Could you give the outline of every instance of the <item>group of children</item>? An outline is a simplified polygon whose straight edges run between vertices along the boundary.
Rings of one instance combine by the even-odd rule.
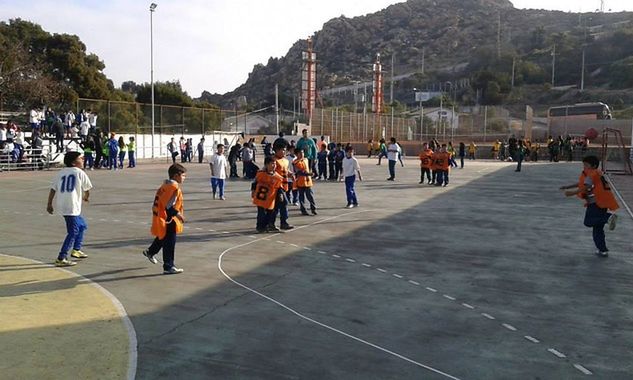
[[[449,182],[449,176],[451,155],[447,150],[447,144],[442,144],[435,152],[430,148],[428,143],[424,143],[422,150],[419,156],[421,168],[420,184],[425,183],[425,176],[429,185],[442,186],[447,186]]]
[[[135,138],[131,136],[127,144],[123,137],[116,138],[116,134],[112,132],[109,137],[102,140],[100,134],[90,136],[80,144],[84,152],[84,169],[94,170],[92,169],[106,168],[112,170],[123,169],[126,153],[128,157],[128,168],[132,168],[136,167],[136,155],[135,157],[136,145]]]
[[[312,171],[309,162],[304,156],[304,151],[300,149],[286,153],[286,145],[278,145],[274,148],[274,155],[265,158],[263,169],[257,172],[251,187],[252,202],[257,208],[256,232],[260,233],[277,232],[294,228],[288,222],[288,212],[287,207],[293,191],[297,190],[302,214],[309,216],[305,202],[307,198],[312,215],[317,215],[313,191]],[[81,215],[82,201],[88,202],[92,184],[84,170],[84,156],[78,152],[67,152],[64,159],[65,167],[55,177],[48,196],[47,212],[53,214],[55,209],[64,217],[67,233],[54,265],[61,267],[73,266],[78,263],[68,258],[68,251],[72,258],[82,259],[88,257],[81,249],[87,224]],[[175,247],[177,234],[183,232],[184,216],[182,184],[185,180],[187,169],[176,163],[168,168],[169,179],[165,180],[156,193],[152,207],[152,221],[151,230],[154,240],[142,254],[153,264],[159,263],[155,256],[163,249],[163,274],[180,274],[184,270],[175,266]],[[577,183],[561,187],[567,196],[576,195],[585,201],[586,210],[584,224],[593,229],[593,239],[597,249],[596,254],[601,257],[609,256],[603,227],[608,224],[610,231],[616,227],[617,215],[609,212],[617,210],[618,205],[605,178],[599,168],[599,159],[593,155],[583,158],[583,170]],[[425,143],[420,154],[421,168],[421,184],[427,178],[429,184],[448,185],[449,155],[446,144],[442,144],[437,152],[433,152]],[[347,198],[347,208],[358,207],[358,201],[355,190],[356,174],[362,182],[360,167],[352,146],[346,146],[340,181],[344,178]],[[218,170],[225,170],[227,163],[222,161],[224,146],[219,143],[217,150],[218,159],[211,162],[212,184]],[[223,181],[213,187],[214,196],[218,185],[221,199],[224,195]],[[281,221],[280,229],[275,226],[276,218],[279,213]],[[53,207],[55,196],[57,204]]]
[[[304,157],[304,150],[290,147],[287,156],[285,145],[274,146],[274,156],[265,158],[264,168],[258,172],[252,185],[252,199],[258,210],[256,228],[257,233],[276,232],[293,228],[288,223],[287,205],[291,201],[296,205],[297,193],[301,215],[309,215],[306,205],[307,200],[312,215],[318,215],[313,190],[313,174],[308,159]],[[360,181],[362,179],[359,164],[355,157],[353,147],[347,146],[345,156],[341,163],[342,169],[341,178],[345,178],[347,201],[347,208],[357,207],[358,203],[354,185],[357,172]],[[280,229],[275,226],[276,214],[280,215],[281,222]]]

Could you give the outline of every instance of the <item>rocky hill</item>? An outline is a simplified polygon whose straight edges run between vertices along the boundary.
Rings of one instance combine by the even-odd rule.
[[[633,13],[570,13],[555,11],[516,9],[508,0],[411,0],[392,5],[382,11],[355,18],[338,17],[327,22],[312,36],[318,61],[318,89],[371,80],[371,68],[377,52],[382,55],[385,70],[390,70],[391,54],[395,55],[394,74],[420,73],[424,56],[425,75],[416,75],[411,85],[424,86],[425,82],[471,78],[486,70],[504,79],[498,79],[502,92],[505,82],[509,88],[512,60],[516,59],[517,83],[542,84],[550,81],[552,47],[557,44],[557,84],[578,84],[580,80],[580,67],[582,47],[586,47],[587,85],[608,86],[610,81],[601,73],[608,73],[611,66],[633,55]],[[292,108],[292,96],[300,93],[301,52],[306,48],[306,40],[295,42],[284,57],[269,59],[267,64],[256,64],[245,83],[233,91],[222,96],[205,93],[203,98],[226,106],[240,96],[245,96],[250,104],[272,101],[274,84],[278,82],[283,103]],[[631,31],[623,46],[609,50],[609,61],[600,65],[605,59],[605,44],[612,44],[613,34]]]

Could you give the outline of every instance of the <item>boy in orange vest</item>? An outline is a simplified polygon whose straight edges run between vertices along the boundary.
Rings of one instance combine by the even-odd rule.
[[[427,178],[428,184],[432,184],[431,173],[431,169],[433,165],[433,151],[429,147],[428,143],[424,143],[422,151],[419,156],[420,160],[421,170],[421,175],[419,184],[424,184],[424,179],[425,173]]]
[[[588,156],[583,159],[583,167],[578,183],[566,186],[562,186],[560,190],[566,190],[564,194],[568,196],[576,195],[580,198],[585,200],[585,205],[586,209],[584,221],[584,225],[593,229],[593,237],[594,243],[597,249],[596,254],[600,257],[608,257],[608,248],[607,250],[604,229],[604,225],[608,224],[610,230],[615,230],[617,219],[617,215],[613,213],[609,213],[607,210],[616,211],[619,207],[608,183],[599,169],[599,159],[595,156]]]
[[[155,264],[159,261],[154,257],[162,247],[163,253],[163,266],[164,274],[178,274],[183,272],[183,269],[177,268],[174,264],[176,238],[177,234],[183,231],[184,218],[183,199],[183,194],[180,186],[184,181],[186,177],[186,168],[179,164],[174,164],[169,167],[168,171],[169,179],[165,181],[157,191],[155,197],[152,209],[152,220],[151,233],[156,237],[148,249],[144,250],[142,254],[151,262]]]
[[[309,215],[305,207],[305,201],[306,197],[310,204],[311,214],[317,215],[316,207],[312,189],[313,184],[312,177],[312,173],[309,166],[309,161],[304,156],[304,151],[301,149],[297,149],[295,153],[297,158],[295,159],[293,163],[296,180],[295,182],[299,193],[299,198],[300,208],[302,215]]]
[[[286,148],[284,144],[278,144],[273,146],[274,151],[274,155],[272,156],[276,163],[275,168],[275,172],[279,174],[283,179],[282,183],[281,196],[275,204],[274,211],[270,219],[269,230],[277,233],[279,230],[275,225],[275,223],[278,213],[280,218],[280,230],[289,230],[295,228],[288,223],[288,199],[285,193],[290,189],[288,181],[289,175],[290,177],[289,167],[292,163],[286,158]]]
[[[447,144],[442,144],[439,152],[434,153],[433,158],[435,166],[435,186],[447,186],[449,181],[449,165],[450,155],[447,151]]]
[[[253,204],[257,206],[257,222],[256,227],[257,233],[265,233],[269,231],[269,225],[273,223],[271,221],[277,200],[281,197],[279,190],[282,189],[283,179],[275,170],[276,164],[276,160],[272,157],[266,157],[264,161],[264,169],[257,172],[255,179],[252,185],[252,194]],[[280,232],[277,229],[272,232]]]

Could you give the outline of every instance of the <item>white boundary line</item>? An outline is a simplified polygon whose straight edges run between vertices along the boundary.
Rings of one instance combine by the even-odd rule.
[[[611,179],[610,175],[605,176],[607,177],[609,184],[614,191],[631,218],[633,219],[633,212],[625,201],[620,193],[615,186]]]
[[[28,261],[49,266],[52,269],[60,270],[86,281],[90,285],[102,292],[106,297],[110,299],[119,313],[127,332],[129,340],[128,349],[129,353],[128,357],[129,359],[127,375],[127,380],[134,380],[136,375],[138,354],[138,344],[135,329],[124,307],[121,303],[115,296],[102,286],[96,282],[89,279],[75,272],[63,268],[57,267],[51,264],[28,258],[0,253],[0,256],[22,259]]]
[[[222,267],[222,263],[223,257],[231,251],[235,249],[243,247],[259,241],[264,240],[264,237],[231,247],[223,251],[218,258],[218,268],[224,277],[236,285],[258,296],[275,304],[300,318],[336,333],[371,347],[410,363],[453,380],[461,380],[456,377],[429,366],[420,363],[402,355],[360,338],[306,316],[301,313],[282,303],[241,283],[234,279],[225,272]],[[374,211],[372,210],[363,210],[343,214],[325,219],[303,226],[296,228],[292,231],[311,226],[330,220],[349,215],[363,212]]]

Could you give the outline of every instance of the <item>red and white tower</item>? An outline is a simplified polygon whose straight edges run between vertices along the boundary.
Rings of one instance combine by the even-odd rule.
[[[382,66],[380,62],[380,54],[378,54],[375,62],[373,65],[373,75],[374,73],[373,82],[372,109],[372,112],[379,114],[383,112],[383,87]]]
[[[311,124],[312,116],[316,100],[316,53],[313,52],[312,43],[312,38],[307,38],[307,51],[304,51],[302,55],[303,60],[302,71],[302,85],[301,106],[307,117],[309,126]]]

